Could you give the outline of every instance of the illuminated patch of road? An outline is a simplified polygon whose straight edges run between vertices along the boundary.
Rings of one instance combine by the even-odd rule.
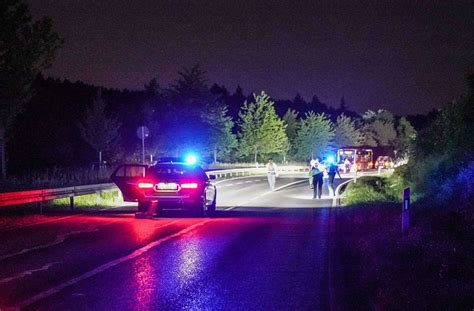
[[[225,209],[225,211],[227,211],[240,207],[258,199],[259,199],[267,195],[286,188],[300,183],[306,182],[306,180],[299,180],[301,181],[297,181],[287,184],[286,184],[277,188],[276,187],[274,191],[268,191],[258,195],[244,202],[237,205],[232,206]]]

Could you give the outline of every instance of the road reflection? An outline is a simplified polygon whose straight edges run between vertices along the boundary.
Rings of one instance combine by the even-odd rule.
[[[194,278],[199,271],[199,268],[202,264],[202,258],[203,254],[201,241],[196,232],[188,233],[188,238],[185,243],[179,243],[179,248],[178,250],[179,254],[178,271],[177,276],[181,283],[181,286],[185,286],[188,282]]]
[[[143,310],[147,309],[150,305],[152,301],[155,294],[155,282],[156,282],[155,278],[157,274],[154,267],[150,256],[144,256],[133,262],[134,276],[134,282],[137,284],[131,288],[135,288],[136,310]]]

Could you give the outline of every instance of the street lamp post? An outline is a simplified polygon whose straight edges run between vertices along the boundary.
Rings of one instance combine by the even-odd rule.
[[[142,164],[145,164],[145,137],[146,139],[149,135],[149,131],[147,127],[146,126],[142,126],[137,129],[137,134],[138,138],[142,140]]]

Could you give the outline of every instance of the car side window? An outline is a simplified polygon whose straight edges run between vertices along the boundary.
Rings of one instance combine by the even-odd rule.
[[[200,169],[199,168],[198,176],[204,180],[206,181],[210,179],[208,177],[204,170]]]
[[[139,166],[125,166],[125,176],[128,177],[144,177],[145,175],[145,167]]]
[[[125,166],[122,167],[121,167],[115,172],[115,176],[118,177],[124,177],[125,175]]]

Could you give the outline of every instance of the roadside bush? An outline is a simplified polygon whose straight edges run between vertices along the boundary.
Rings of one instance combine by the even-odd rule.
[[[427,128],[419,133],[415,142],[410,159],[402,175],[413,187],[415,192],[437,204],[444,204],[448,202],[456,202],[460,205],[469,204],[472,199],[472,183],[474,155],[474,141],[471,136],[474,131],[474,74],[468,78],[469,90],[467,95],[443,108],[435,121]]]
[[[461,168],[459,172],[455,175],[447,178],[440,184],[436,192],[436,197],[437,201],[445,203],[450,202],[468,203],[472,204],[472,200],[474,199],[474,161],[472,161],[465,167]]]
[[[396,202],[400,200],[400,194],[399,190],[402,178],[397,176],[395,177],[363,177],[358,179],[356,183],[349,183],[344,194],[344,205],[350,205],[371,202]]]

